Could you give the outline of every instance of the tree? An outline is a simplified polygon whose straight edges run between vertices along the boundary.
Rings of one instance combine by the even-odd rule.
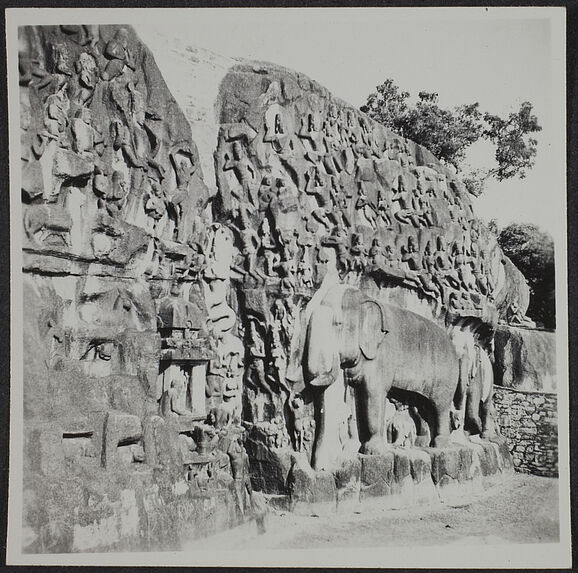
[[[443,162],[453,166],[461,174],[468,191],[477,196],[481,194],[488,179],[492,177],[500,181],[514,177],[524,178],[528,170],[533,167],[537,150],[537,141],[529,135],[542,130],[536,116],[532,114],[532,104],[528,102],[522,103],[519,111],[510,113],[506,120],[496,115],[481,112],[478,103],[466,104],[450,109],[441,108],[438,101],[438,94],[423,91],[418,94],[418,100],[413,107],[408,104],[409,92],[401,91],[392,79],[388,79],[367,97],[367,102],[359,109],[400,135],[410,139],[427,148]],[[467,149],[481,138],[495,145],[496,168],[463,170]]]
[[[555,312],[555,276],[554,243],[552,237],[547,233],[540,230],[537,225],[526,223],[515,223],[507,226],[499,233],[498,242],[503,251],[526,278],[530,287],[530,302],[527,313],[529,317],[549,328],[555,328],[556,323]]]
[[[399,88],[394,83],[392,79],[387,79],[384,83],[376,87],[376,91],[368,96],[366,104],[359,109],[372,117],[372,118],[391,130],[401,134],[404,128],[404,119],[409,109],[406,102],[410,95],[409,92],[401,92]]]

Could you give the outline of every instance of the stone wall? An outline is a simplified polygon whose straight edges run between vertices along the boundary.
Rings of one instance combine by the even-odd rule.
[[[538,475],[554,477],[558,476],[558,449],[557,406],[558,402],[556,394],[533,391],[523,391],[495,386],[494,391],[494,405],[496,412],[495,418],[501,433],[506,439],[513,457],[514,466],[517,471]]]

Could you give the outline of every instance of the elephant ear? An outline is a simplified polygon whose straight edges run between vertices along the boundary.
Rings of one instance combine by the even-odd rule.
[[[360,349],[366,359],[371,360],[375,359],[377,355],[378,349],[388,331],[385,327],[383,310],[377,301],[367,299],[361,303],[360,322]]]

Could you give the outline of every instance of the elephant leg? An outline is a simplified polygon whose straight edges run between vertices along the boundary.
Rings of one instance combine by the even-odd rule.
[[[433,432],[434,444],[435,447],[446,447],[450,442],[450,418],[451,404],[442,406],[435,404],[435,416],[434,423],[435,427]]]
[[[473,435],[482,433],[482,421],[480,417],[480,401],[479,390],[472,388],[468,396],[467,407],[467,422],[469,432]]]
[[[492,395],[490,394],[488,398],[481,403],[482,434],[482,438],[486,438],[496,433],[494,417]]]
[[[465,414],[469,380],[469,361],[463,357],[459,362],[459,380],[454,397],[453,405],[455,409],[452,418],[452,424],[455,430],[463,429],[465,420]]]
[[[332,384],[338,376],[340,368],[338,351],[339,341],[333,324],[334,316],[333,310],[327,306],[321,305],[311,315],[308,326],[305,367],[307,382],[314,387],[326,387]]]
[[[315,421],[315,436],[312,454],[311,465],[316,471],[333,469],[342,454],[343,446],[340,439],[340,427],[343,421],[344,403],[344,388],[341,375],[337,382],[328,387],[312,387]]]
[[[383,434],[384,404],[384,398],[391,384],[385,383],[388,374],[378,371],[374,362],[359,382],[355,389],[358,426],[361,445],[360,452],[366,454],[382,454],[387,450],[386,439]]]

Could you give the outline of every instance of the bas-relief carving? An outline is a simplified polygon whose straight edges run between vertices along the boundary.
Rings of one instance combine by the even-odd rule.
[[[22,195],[28,271],[35,290],[42,294],[51,317],[43,322],[39,342],[45,349],[40,376],[49,378],[54,398],[48,393],[41,415],[58,425],[70,420],[91,418],[78,432],[64,431],[62,444],[69,469],[86,458],[110,472],[147,471],[159,466],[176,469],[197,489],[233,487],[242,515],[252,502],[241,420],[244,352],[229,295],[233,250],[231,229],[213,223],[208,209],[209,192],[200,169],[199,157],[186,121],[133,32],[116,26],[64,26],[21,30],[19,62],[22,111]],[[230,130],[231,140],[249,142],[253,136],[249,125]],[[242,266],[251,270],[250,258]],[[48,55],[43,46],[54,46]],[[57,473],[65,468],[54,463]]]
[[[290,79],[279,82],[273,78],[263,83],[262,95],[238,114],[224,115],[215,156],[220,216],[234,232],[234,244],[239,255],[234,258],[232,280],[242,291],[260,294],[243,295],[243,317],[248,358],[245,375],[247,420],[269,437],[263,440],[275,449],[284,440],[276,438],[280,415],[292,441],[292,449],[306,452],[315,467],[330,466],[327,451],[340,447],[328,433],[328,424],[336,435],[354,413],[359,428],[349,432],[349,440],[360,439],[363,451],[381,451],[392,432],[378,430],[389,425],[377,414],[351,411],[352,405],[341,405],[341,426],[330,421],[321,399],[312,395],[320,386],[306,382],[306,363],[312,355],[304,350],[304,339],[313,346],[324,343],[307,338],[310,316],[305,309],[321,296],[323,277],[334,256],[338,284],[367,288],[367,279],[375,282],[370,291],[386,297],[392,286],[414,292],[429,305],[428,317],[450,331],[454,326],[470,333],[471,340],[486,345],[496,324],[495,299],[500,288],[495,271],[501,255],[493,237],[475,219],[464,186],[440,164],[418,164],[415,145],[385,130],[367,117],[320,92],[285,91]],[[443,348],[444,362],[451,371],[451,382],[439,383],[443,399],[425,389],[420,390],[434,405],[435,414],[422,415],[413,401],[399,402],[394,445],[441,442],[456,426],[477,429],[466,406],[469,384],[460,378],[458,350],[449,335],[432,323],[433,337]],[[280,337],[278,308],[285,303],[296,309],[298,327],[290,340]],[[349,376],[329,354],[321,367],[332,382]],[[315,416],[314,443],[304,443],[302,418]],[[378,390],[384,394],[372,399],[382,403],[389,390]],[[225,109],[236,109],[233,98]],[[323,450],[323,439],[332,444]],[[399,354],[413,354],[408,348]]]

